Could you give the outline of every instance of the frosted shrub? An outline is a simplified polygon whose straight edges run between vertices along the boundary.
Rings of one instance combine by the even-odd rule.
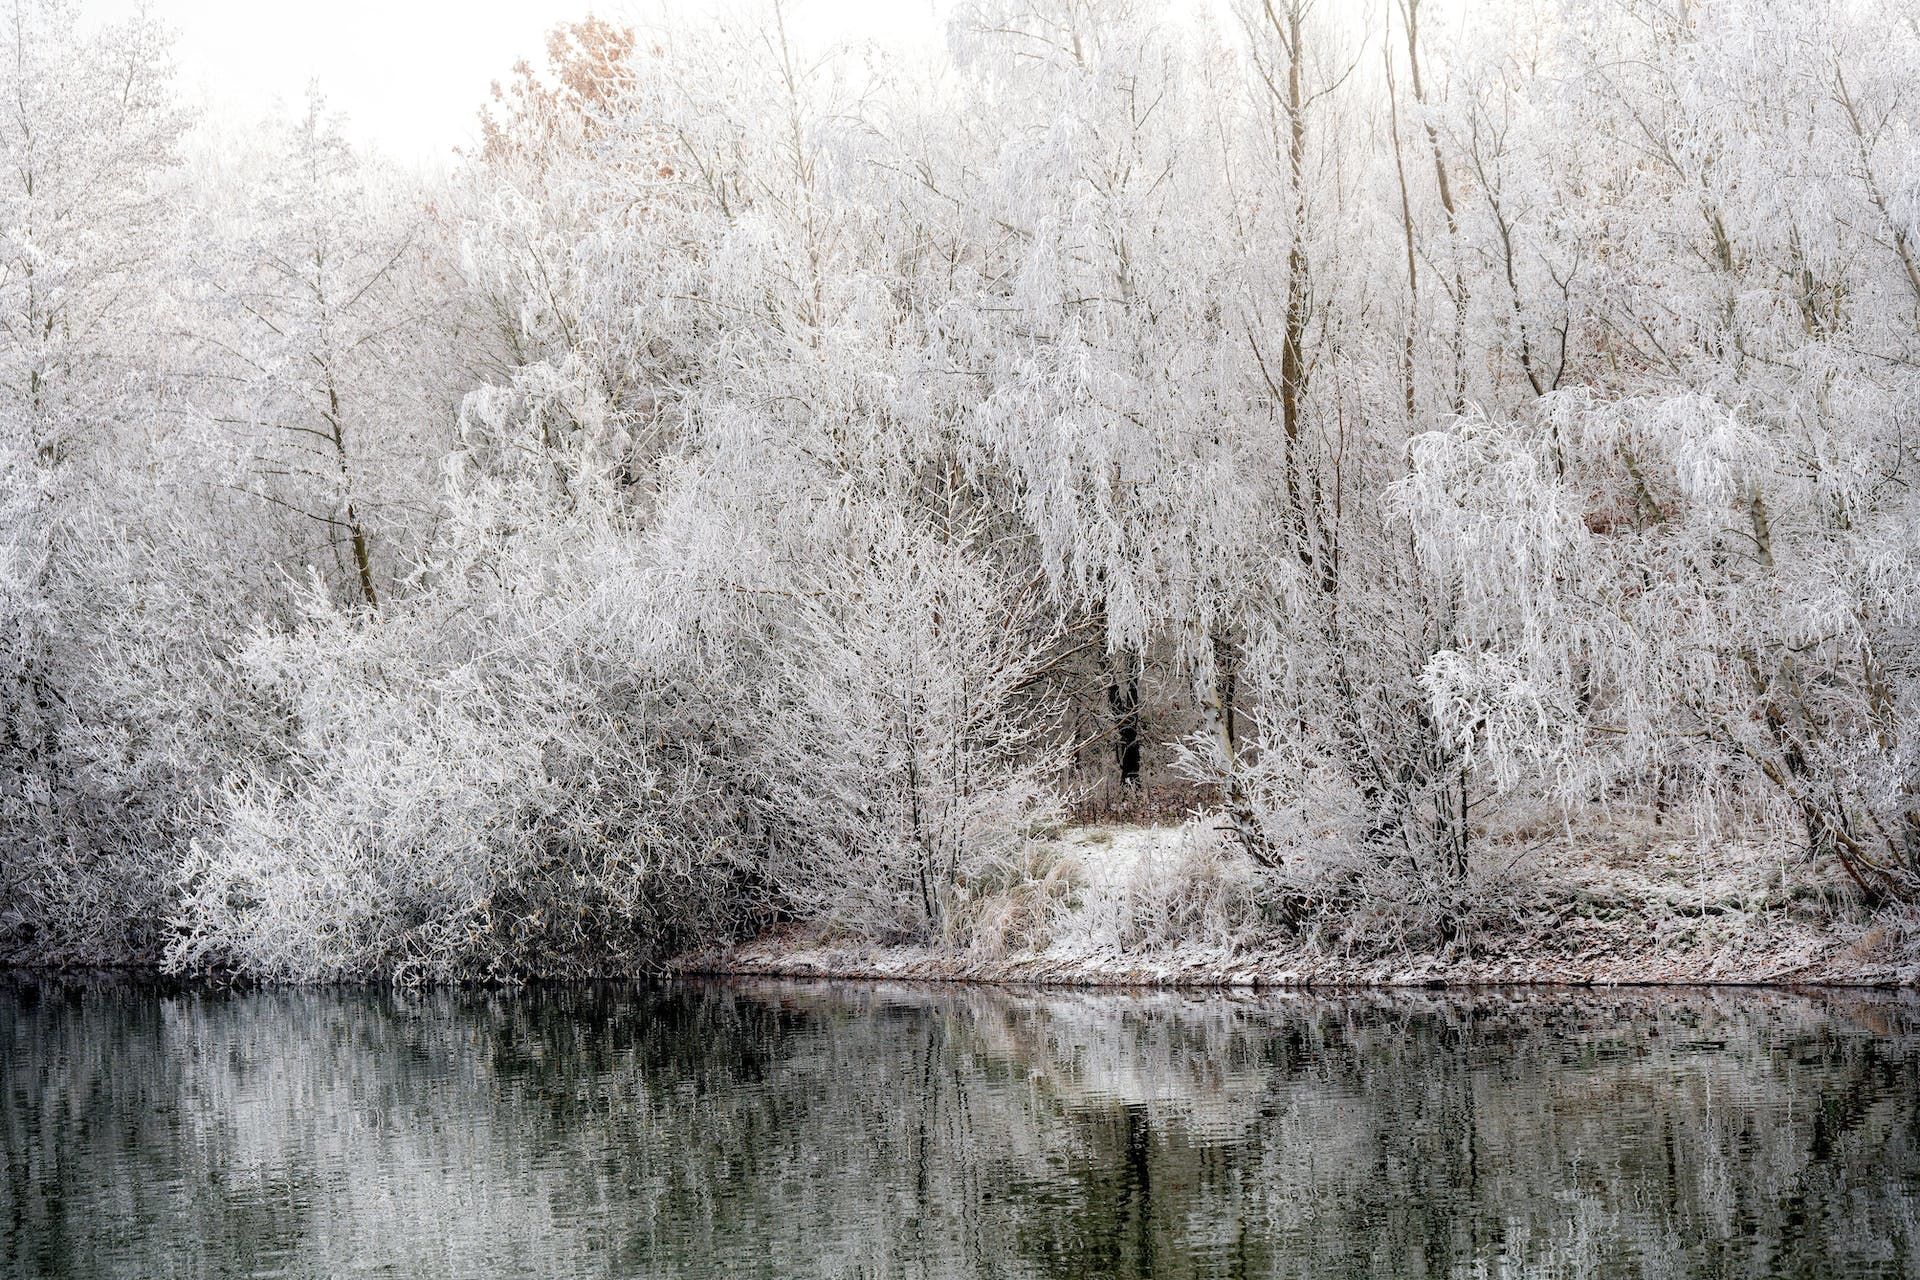
[[[722,770],[707,763],[727,742],[714,728],[729,699],[704,699],[698,667],[685,665],[672,627],[653,623],[644,540],[634,537],[614,486],[593,387],[537,370],[519,393],[475,397],[464,420],[463,448],[451,465],[442,543],[408,596],[378,614],[337,604],[316,587],[295,631],[260,633],[241,658],[257,715],[275,746],[229,777],[184,871],[180,935],[169,956],[176,967],[216,965],[298,980],[372,976],[510,979],[529,974],[629,970],[730,928],[741,905],[728,891],[750,828]],[[591,423],[556,451],[513,447],[552,413]]]
[[[229,658],[250,619],[246,593],[259,587],[258,544],[228,504],[209,504],[202,521],[184,526],[153,517],[194,491],[204,439],[175,437],[144,442],[147,465],[138,473],[90,459],[47,472],[24,467],[0,481],[19,480],[19,520],[9,523],[0,566],[0,958],[49,963],[153,962],[160,954],[179,856],[204,813],[203,801],[234,761],[259,747]]]
[[[1054,781],[1062,756],[1051,744],[1050,707],[1029,688],[1053,638],[1037,608],[1037,592],[1014,583],[967,538],[920,527],[897,515],[879,511],[869,544],[817,566],[777,613],[768,679],[752,705],[764,732],[755,759],[773,811],[792,825],[786,852],[769,869],[790,908],[875,936],[952,939],[955,915],[966,898],[1007,882],[1037,830],[1059,817]]]
[[[263,638],[246,654],[246,670],[264,702],[279,705],[289,724],[286,760],[241,771],[223,788],[212,829],[198,840],[187,866],[183,934],[171,957],[176,965],[226,964],[264,975],[306,980],[360,976],[512,978],[526,974],[631,969],[727,926],[729,858],[738,830],[733,807],[698,765],[707,744],[696,709],[670,691],[606,618],[591,591],[516,602],[485,590],[421,599],[410,614],[371,621],[318,608],[306,628],[289,637]]]

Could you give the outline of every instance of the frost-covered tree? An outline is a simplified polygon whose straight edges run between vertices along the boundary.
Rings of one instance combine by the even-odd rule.
[[[1904,478],[1914,397],[1915,290],[1908,269],[1908,228],[1887,198],[1913,125],[1895,86],[1911,77],[1920,44],[1884,38],[1880,21],[1853,6],[1786,12],[1711,5],[1694,18],[1646,5],[1633,28],[1610,24],[1560,52],[1559,76],[1578,85],[1564,106],[1588,130],[1569,164],[1531,166],[1535,209],[1574,206],[1535,242],[1513,237],[1539,268],[1510,279],[1517,314],[1582,313],[1588,343],[1569,360],[1580,385],[1469,416],[1416,442],[1406,505],[1427,571],[1462,582],[1461,642],[1438,654],[1425,679],[1450,735],[1510,782],[1537,776],[1575,806],[1628,789],[1704,822],[1764,802],[1871,897],[1912,892],[1919,845],[1912,738],[1915,513]],[[1596,264],[1575,278],[1552,267],[1578,253]],[[1507,347],[1526,360],[1514,318]]]
[[[351,147],[321,104],[259,131],[184,133],[149,23],[92,28],[55,2],[7,9],[0,324],[0,550],[8,947],[152,953],[168,928],[176,961],[273,974],[498,977],[643,966],[676,949],[788,919],[888,939],[967,943],[992,897],[1037,871],[1064,809],[1171,786],[1226,832],[1205,908],[1163,918],[1313,931],[1315,912],[1436,947],[1463,941],[1485,887],[1539,841],[1609,815],[1651,839],[1749,837],[1854,902],[1912,897],[1920,849],[1910,437],[1920,357],[1920,29],[1851,0],[1788,9],[1721,0],[1165,4],[1150,0],[977,0],[916,50],[830,46],[782,3],[636,29],[593,18],[566,25],[485,104],[481,147],[444,178],[409,178]]]
[[[405,570],[427,518],[439,460],[451,441],[455,394],[446,311],[452,297],[424,201],[355,154],[316,89],[264,156],[228,235],[207,246],[214,259],[201,269],[207,414],[235,435],[248,466],[247,493],[290,517],[297,551],[288,562],[318,568],[367,609],[378,608],[383,586]]]
[[[152,427],[168,389],[157,346],[173,217],[165,186],[184,120],[172,101],[165,35],[146,18],[89,29],[74,5],[54,0],[19,0],[0,12],[0,329],[0,671],[0,953],[113,954],[149,950],[159,902],[159,854],[145,846],[162,836],[172,815],[168,764],[147,754],[147,728],[102,674],[126,639],[154,655],[123,610],[139,605],[130,580],[154,559],[129,534],[129,524],[152,515],[142,474],[163,469]]]

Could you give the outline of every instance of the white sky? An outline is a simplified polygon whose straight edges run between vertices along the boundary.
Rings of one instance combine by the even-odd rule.
[[[318,79],[333,109],[347,115],[351,133],[405,163],[434,166],[477,138],[476,114],[494,80],[503,80],[520,57],[540,63],[547,29],[591,12],[645,26],[660,4],[627,0],[144,0],[97,0],[83,9],[108,20],[145,8],[177,32],[176,54],[183,92],[215,117],[253,117],[303,104],[307,82]],[[936,0],[801,0],[793,7],[819,30],[836,38],[888,37],[932,23]],[[679,11],[708,7],[726,0],[668,0]]]

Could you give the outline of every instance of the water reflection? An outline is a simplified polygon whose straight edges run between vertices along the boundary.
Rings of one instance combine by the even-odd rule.
[[[1920,1276],[1920,998],[1870,994],[1127,995],[767,984],[486,993],[168,992],[133,984],[36,980],[0,987],[0,1247],[11,1275],[799,1276]]]

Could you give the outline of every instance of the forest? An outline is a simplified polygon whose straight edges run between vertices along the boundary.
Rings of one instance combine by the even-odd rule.
[[[0,963],[145,966],[282,981],[486,981],[651,971],[686,953],[784,931],[970,954],[1051,947],[1096,924],[1117,944],[1450,955],[1633,880],[1622,918],[1686,912],[1736,930],[1790,918],[1920,952],[1920,440],[1920,8],[1871,0],[960,0],[911,44],[823,39],[803,5],[772,3],[637,24],[582,13],[474,104],[477,142],[437,171],[405,168],[359,142],[316,85],[282,116],[236,123],[190,109],[162,20],[104,20],[69,0],[1,1],[0,78]],[[1166,853],[1102,901],[1086,831],[1166,831]]]

